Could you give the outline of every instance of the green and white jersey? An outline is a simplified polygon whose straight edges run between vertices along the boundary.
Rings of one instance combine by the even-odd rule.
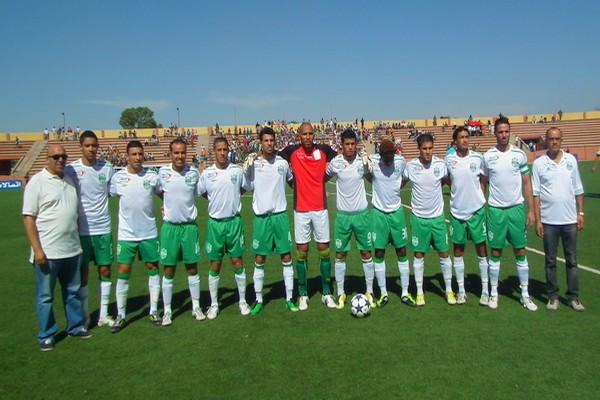
[[[533,195],[540,198],[541,208],[541,219],[544,224],[560,225],[573,224],[577,223],[577,219],[576,196],[584,194],[584,192],[578,168],[577,161],[574,156],[563,151],[561,161],[557,163],[551,159],[545,154],[534,161],[532,168],[532,179]]]
[[[109,183],[114,173],[112,163],[98,159],[93,166],[85,166],[80,158],[67,166],[65,173],[72,177],[73,181],[77,183],[79,190],[79,217],[78,221],[79,229],[79,233],[86,236],[91,235],[101,235],[111,232],[111,219],[108,205],[109,187]]]
[[[240,213],[241,209],[241,191],[245,184],[245,179],[241,166],[231,163],[224,169],[220,169],[214,164],[207,168],[203,171],[198,182],[198,195],[207,194],[208,202],[208,213],[211,218],[218,219],[230,218]]]
[[[406,167],[406,161],[404,157],[400,155],[395,155],[393,162],[389,166],[384,164],[379,154],[375,154],[369,157],[372,161],[372,187],[373,189],[372,204],[376,209],[386,213],[391,213],[401,208],[402,202],[400,194],[404,172]]]
[[[511,145],[510,144],[506,151],[502,152],[495,147],[493,147],[484,154],[484,164],[483,173],[488,177],[489,185],[489,193],[488,202],[490,206],[501,208],[511,207],[525,202],[522,193],[522,176],[529,173],[526,154],[521,150]]]
[[[139,241],[158,237],[153,208],[153,199],[158,187],[158,177],[157,173],[151,170],[142,169],[139,173],[135,174],[129,173],[126,168],[114,173],[114,175],[110,182],[110,196],[120,196],[119,209],[118,240],[131,241]]]
[[[461,157],[458,153],[448,154],[445,159],[446,165],[451,182],[450,209],[453,216],[457,219],[465,221],[470,219],[475,212],[482,208],[485,203],[485,197],[480,185],[480,176],[483,175],[483,157],[479,152],[469,151],[465,157]]]
[[[158,173],[159,181],[159,185],[158,190],[163,193],[164,220],[174,224],[186,223],[195,221],[197,216],[197,209],[195,204],[195,200],[197,193],[197,186],[200,175],[199,171],[195,167],[187,165],[181,172],[176,171],[171,164],[160,168]]]
[[[427,168],[420,162],[419,158],[415,158],[408,163],[404,173],[404,177],[413,183],[411,193],[411,201],[412,213],[416,216],[422,218],[436,218],[443,215],[444,207],[442,188],[442,180],[447,174],[447,170],[446,165],[443,160],[433,156],[431,163]]]
[[[245,188],[254,191],[252,205],[255,215],[262,215],[270,213],[279,213],[287,210],[286,188],[285,184],[293,178],[291,170],[287,161],[277,154],[274,159],[269,161],[261,157],[257,157],[248,169],[245,177],[247,184]]]
[[[346,160],[343,155],[337,155],[328,163],[326,173],[328,176],[337,177],[336,186],[336,206],[338,211],[352,212],[361,211],[367,209],[368,205],[364,182],[364,168],[362,160],[358,155],[351,161]]]

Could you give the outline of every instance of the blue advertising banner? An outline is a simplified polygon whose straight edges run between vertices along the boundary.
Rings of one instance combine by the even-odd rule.
[[[14,190],[21,189],[22,187],[22,181],[18,180],[8,180],[4,181],[0,181],[0,191]]]

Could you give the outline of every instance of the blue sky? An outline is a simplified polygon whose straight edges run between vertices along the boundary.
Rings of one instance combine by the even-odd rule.
[[[388,1],[232,1],[210,2],[113,1],[6,1],[0,1],[0,55],[0,131],[37,131],[61,125],[64,111],[68,125],[94,129],[118,128],[119,113],[127,106],[148,106],[154,110],[157,121],[166,125],[177,120],[177,106],[181,111],[181,125],[250,124],[263,119],[315,120],[332,115],[341,120],[355,119],[430,118],[433,114],[454,116],[552,112],[600,109],[600,1],[499,1],[493,2],[429,1],[412,2]]]

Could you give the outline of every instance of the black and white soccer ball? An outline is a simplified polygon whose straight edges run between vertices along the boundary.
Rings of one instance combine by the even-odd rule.
[[[354,317],[359,318],[363,318],[370,315],[371,308],[371,304],[368,298],[363,294],[356,294],[351,300],[351,313]]]

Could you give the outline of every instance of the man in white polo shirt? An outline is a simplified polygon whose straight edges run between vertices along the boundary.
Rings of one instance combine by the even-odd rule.
[[[31,245],[30,261],[33,265],[36,284],[36,298],[37,316],[40,329],[38,336],[41,351],[48,351],[54,349],[54,336],[58,331],[53,311],[54,287],[58,278],[62,288],[63,302],[67,319],[67,333],[71,336],[86,338],[92,337],[84,326],[84,318],[80,301],[77,296],[80,288],[81,279],[79,265],[82,251],[78,234],[78,195],[76,185],[70,177],[63,175],[68,155],[62,145],[52,145],[48,147],[46,168],[32,177],[25,189],[23,204],[24,227]]]
[[[546,285],[549,299],[546,308],[550,310],[557,310],[559,306],[558,296],[559,292],[556,270],[556,260],[559,237],[562,241],[566,262],[567,278],[567,296],[569,305],[576,311],[583,311],[584,307],[579,300],[579,283],[576,252],[577,234],[584,226],[584,192],[578,169],[577,159],[572,155],[561,150],[562,134],[559,128],[553,127],[546,131],[547,153],[536,159],[532,168],[532,179],[537,236],[543,238],[545,257]]]
[[[150,304],[149,317],[150,321],[157,325],[161,323],[157,309],[158,300],[160,292],[160,279],[158,274],[159,248],[158,236],[154,214],[154,194],[158,192],[158,174],[152,170],[143,167],[144,153],[143,145],[138,140],[132,140],[126,145],[128,167],[115,173],[110,183],[110,196],[120,196],[119,205],[119,214],[117,256],[119,268],[116,290],[116,295],[118,314],[117,319],[112,327],[112,332],[117,333],[125,326],[126,308],[131,268],[137,255],[146,265],[148,276],[148,286],[150,294]]]

